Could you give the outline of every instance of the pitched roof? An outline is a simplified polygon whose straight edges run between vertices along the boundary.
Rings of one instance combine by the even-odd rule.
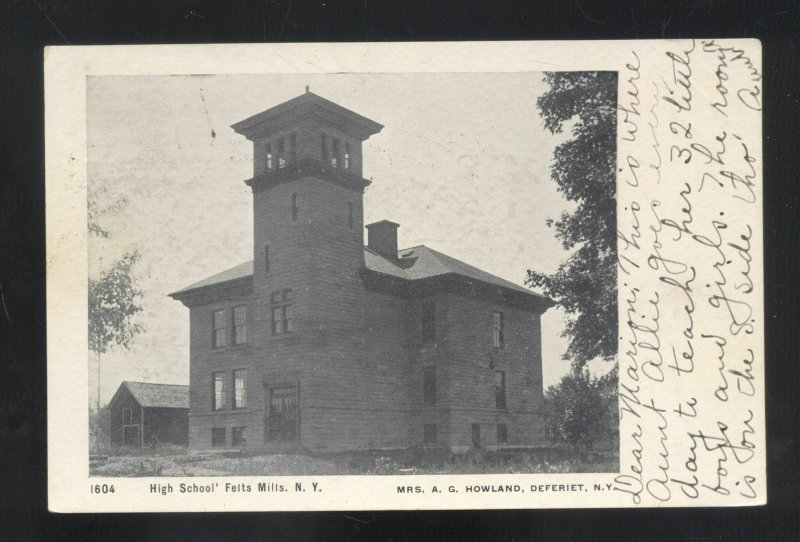
[[[466,263],[425,246],[421,245],[400,250],[397,261],[387,258],[370,249],[365,247],[365,264],[367,269],[382,274],[398,278],[414,281],[450,274],[454,274],[484,283],[509,289],[548,301],[549,299],[522,286],[488,273]],[[253,262],[250,261],[207,278],[170,294],[172,296],[201,288],[253,276]]]
[[[143,407],[172,408],[189,408],[189,385],[180,385],[123,381],[112,399],[112,403],[123,387],[127,389],[136,400]]]
[[[380,132],[384,126],[353,111],[311,92],[307,89],[306,92],[291,99],[236,123],[231,126],[234,131],[249,138],[253,137],[258,131],[260,127],[270,126],[276,123],[281,124],[287,114],[310,112],[314,107],[318,111],[325,111],[335,119],[340,122],[346,123],[365,139],[370,135]]]
[[[253,275],[253,261],[251,260],[206,278],[169,294],[171,296],[204,287],[228,282],[239,279],[250,277]]]
[[[449,256],[420,244],[420,246],[400,250],[398,254],[401,262],[412,259],[416,259],[413,265],[405,269],[411,280],[416,280],[451,273],[490,284],[503,287],[523,293],[544,298],[546,298],[524,287],[486,272],[455,258]]]

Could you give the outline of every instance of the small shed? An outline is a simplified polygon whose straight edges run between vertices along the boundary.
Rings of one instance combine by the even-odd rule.
[[[154,441],[159,444],[168,443],[179,445],[188,445],[189,386],[168,384],[123,381],[109,403],[110,427],[110,439],[113,446],[143,447],[152,445]]]

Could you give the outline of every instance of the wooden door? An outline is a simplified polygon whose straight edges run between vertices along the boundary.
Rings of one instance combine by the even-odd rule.
[[[298,405],[297,386],[293,384],[272,386],[268,390],[267,440],[271,441],[288,442],[297,441],[298,435]]]
[[[138,448],[140,446],[139,425],[124,425],[122,428],[122,446],[136,447]]]

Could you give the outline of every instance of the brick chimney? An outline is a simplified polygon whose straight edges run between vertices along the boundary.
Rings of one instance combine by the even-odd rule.
[[[393,259],[397,259],[398,250],[397,235],[397,230],[399,224],[386,220],[382,220],[365,226],[368,231],[368,248],[386,257]]]

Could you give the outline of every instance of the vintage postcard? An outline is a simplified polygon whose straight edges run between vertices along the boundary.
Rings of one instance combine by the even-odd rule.
[[[672,41],[420,43],[55,47],[45,49],[48,354],[48,470],[50,510],[59,512],[231,511],[726,506],[759,505],[767,501],[764,401],[761,97],[761,49],[759,41],[701,38]]]

